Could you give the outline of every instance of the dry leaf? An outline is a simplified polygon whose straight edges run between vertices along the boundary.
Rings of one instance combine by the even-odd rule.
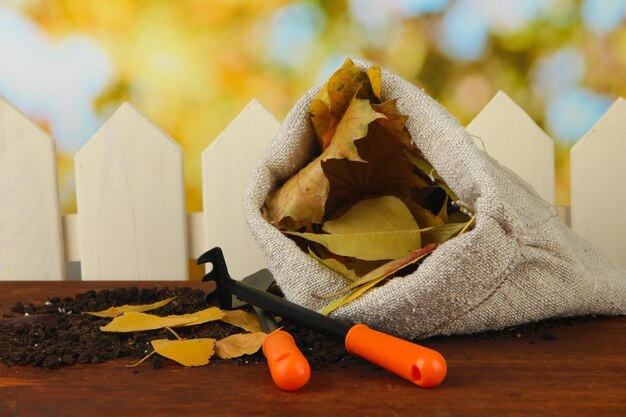
[[[200,366],[208,364],[211,357],[213,357],[216,340],[211,338],[197,338],[199,339],[181,340],[172,340],[162,339],[150,341],[156,353],[173,360],[185,366]]]
[[[331,143],[322,154],[297,173],[269,196],[266,202],[266,206],[270,222],[279,227],[297,230],[304,226],[323,223],[326,202],[328,195],[328,181],[321,166],[322,161],[339,158],[355,161],[362,161],[354,142],[367,134],[369,124],[373,121],[384,116],[374,111],[368,100],[353,99],[337,127]]]
[[[473,223],[474,219],[456,212],[467,213],[466,208],[459,205],[457,197],[416,147],[406,126],[408,116],[401,113],[396,100],[382,101],[382,75],[379,67],[371,67],[364,73],[348,59],[329,79],[309,106],[311,122],[322,153],[268,197],[262,211],[266,219],[296,241],[300,247],[321,263],[352,281],[344,290],[328,296],[350,293],[326,307],[326,313],[356,298],[411,263],[417,262],[433,250],[436,245],[465,232]]]
[[[420,230],[412,215],[404,203],[395,197],[387,196],[379,198],[363,200],[355,205],[338,219],[326,221],[322,227],[328,234],[289,232],[285,233],[319,243],[326,247],[331,253],[369,261],[373,260],[394,259],[405,257],[409,253],[420,248]]]
[[[372,89],[374,95],[378,100],[382,100],[381,95],[381,70],[380,66],[376,65],[371,67],[367,71],[367,75],[369,79]]]
[[[107,318],[111,318],[119,316],[126,312],[132,311],[137,312],[143,312],[153,310],[162,307],[166,305],[177,297],[172,297],[151,304],[143,305],[125,305],[114,307],[109,308],[109,309],[97,312],[84,312],[84,314],[89,314],[95,316]]]
[[[246,354],[254,354],[260,349],[268,334],[261,332],[253,332],[255,333],[235,334],[227,337],[218,341],[215,346],[216,355],[223,359],[229,359],[239,357]]]
[[[458,200],[458,196],[454,193],[426,159],[414,155],[409,152],[406,152],[408,159],[419,169],[430,178],[433,182],[446,191],[446,192],[454,202]]]
[[[348,268],[347,265],[341,262],[334,258],[321,258],[310,249],[309,250],[309,255],[332,270],[340,274],[351,281],[355,281],[360,278],[356,274],[354,270]]]
[[[415,167],[408,159],[404,153],[406,147],[390,136],[388,130],[379,124],[383,119],[379,119],[371,124],[366,137],[355,142],[358,149],[359,154],[367,163],[342,159],[329,159],[322,162],[323,172],[327,179],[329,189],[325,207],[326,217],[336,216],[337,212],[365,198],[378,195],[393,195],[409,201],[412,195],[412,190],[428,187],[428,183],[415,173]]]
[[[249,332],[262,332],[262,330],[258,318],[254,315],[242,310],[232,310],[224,312],[226,313],[220,320],[232,325],[239,327]]]
[[[202,324],[208,322],[222,319],[225,316],[226,312],[216,307],[212,307],[193,313],[176,316],[167,316],[170,317],[184,317],[195,320],[190,322],[186,324],[182,324],[179,326],[188,326]],[[180,327],[178,326],[168,326],[171,327]]]
[[[195,313],[180,315],[173,315],[162,317],[145,313],[131,312],[127,312],[122,315],[115,318],[108,324],[100,328],[101,331],[114,332],[129,332],[153,330],[169,327],[173,328],[177,327],[195,325],[221,319],[224,315],[223,311],[216,307],[212,307]]]
[[[166,327],[174,327],[192,323],[198,319],[181,316],[171,316],[161,317],[154,315],[144,313],[134,312],[131,311],[115,318],[108,324],[100,328],[101,331],[112,332],[130,332],[150,330],[160,329]]]
[[[371,101],[380,95],[380,86],[377,92],[373,90],[372,77],[377,78],[373,68],[371,78],[359,70],[349,58],[344,63],[329,79],[312,102],[310,108],[312,124],[321,150],[324,151],[330,144],[336,128],[354,97]],[[378,77],[380,80],[380,70],[378,66]]]
[[[467,227],[469,222],[473,222],[473,218],[467,222],[463,223],[449,223],[440,225],[432,228],[428,230],[423,231],[422,236],[424,243],[442,243],[459,234]]]
[[[354,282],[344,289],[336,293],[320,298],[325,298],[337,295],[347,291],[352,291],[351,293],[327,305],[320,313],[327,315],[338,308],[356,299],[361,296],[367,291],[382,281],[401,269],[422,259],[432,252],[439,245],[435,244],[430,244],[404,258],[393,260],[369,273],[360,279]]]

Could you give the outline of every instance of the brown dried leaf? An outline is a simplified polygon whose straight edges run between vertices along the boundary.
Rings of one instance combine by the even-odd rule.
[[[374,99],[374,94],[367,75],[360,71],[349,58],[344,63],[329,79],[312,102],[310,109],[312,122],[320,148],[324,151],[330,144],[337,126],[354,98],[358,98],[370,100]]]
[[[296,230],[304,226],[322,223],[324,216],[324,209],[328,194],[328,181],[321,166],[322,161],[338,158],[355,161],[362,161],[354,141],[364,137],[368,132],[368,125],[373,121],[383,116],[372,109],[368,100],[353,99],[337,127],[332,141],[323,153],[292,177],[281,187],[270,195],[265,203],[271,223],[283,229]]]
[[[218,341],[215,346],[216,355],[223,359],[229,359],[239,357],[248,354],[254,354],[260,349],[264,342],[267,334],[260,332],[253,332],[255,333],[235,334],[227,337]]]
[[[249,332],[262,332],[261,326],[257,317],[254,315],[242,310],[229,310],[231,311],[226,311],[225,315],[221,318],[221,322],[222,321],[243,329]]]
[[[344,209],[367,197],[382,195],[393,195],[405,200],[410,201],[412,189],[428,187],[428,183],[414,172],[415,168],[404,153],[405,146],[389,136],[388,131],[377,121],[371,125],[367,136],[355,142],[358,149],[359,154],[367,163],[342,159],[329,159],[322,162],[322,169],[327,179],[329,189],[325,209],[327,217],[337,216],[339,210]]]

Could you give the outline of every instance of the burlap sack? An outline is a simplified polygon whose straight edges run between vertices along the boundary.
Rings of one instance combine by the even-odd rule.
[[[476,225],[472,231],[448,241],[435,250],[413,274],[394,278],[334,312],[332,316],[345,321],[366,323],[374,328],[408,338],[426,337],[439,334],[470,333],[509,326],[551,317],[593,314],[617,315],[626,313],[626,272],[612,263],[593,246],[572,232],[558,217],[554,208],[542,200],[529,185],[480,150],[457,120],[420,89],[392,73],[382,70],[382,99],[398,99],[398,109],[409,117],[407,127],[416,145],[460,199],[477,213]],[[311,294],[329,294],[346,286],[346,280],[301,251],[294,242],[264,220],[260,210],[268,194],[310,161],[315,140],[308,116],[309,104],[322,85],[310,90],[297,102],[284,121],[275,139],[252,172],[244,199],[245,212],[249,225],[268,266],[288,299],[311,309],[319,310],[331,301],[315,299]],[[355,62],[364,71],[369,65],[362,62]]]

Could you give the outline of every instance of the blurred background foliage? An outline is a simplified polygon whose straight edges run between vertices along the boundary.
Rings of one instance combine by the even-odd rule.
[[[75,212],[73,156],[124,100],[131,102],[168,133],[184,150],[188,211],[202,210],[200,153],[254,97],[281,119],[304,91],[325,78],[349,56],[378,62],[424,89],[466,125],[499,89],[505,91],[556,141],[557,177],[557,204],[569,204],[568,150],[620,96],[626,96],[626,0],[357,0],[319,1],[265,0],[0,0],[0,94],[47,130],[56,139],[60,168],[59,179],[63,213]]]

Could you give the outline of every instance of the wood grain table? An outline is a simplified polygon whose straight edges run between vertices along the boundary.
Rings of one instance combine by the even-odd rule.
[[[425,345],[439,350],[447,358],[449,370],[447,379],[436,389],[421,389],[385,371],[366,367],[314,371],[308,386],[295,393],[285,393],[273,385],[265,365],[243,366],[225,364],[187,369],[168,360],[160,370],[147,365],[129,369],[130,358],[93,365],[75,365],[52,370],[38,368],[0,365],[0,417],[61,416],[65,417],[132,416],[140,417],[167,416],[360,416],[626,416],[626,317],[595,318],[571,325],[566,324],[550,329],[551,338],[499,338],[455,337],[424,341]],[[120,287],[186,286],[208,288],[208,284],[192,282],[0,282],[0,312],[5,313],[17,302],[43,302],[53,296],[72,296],[79,292]]]

